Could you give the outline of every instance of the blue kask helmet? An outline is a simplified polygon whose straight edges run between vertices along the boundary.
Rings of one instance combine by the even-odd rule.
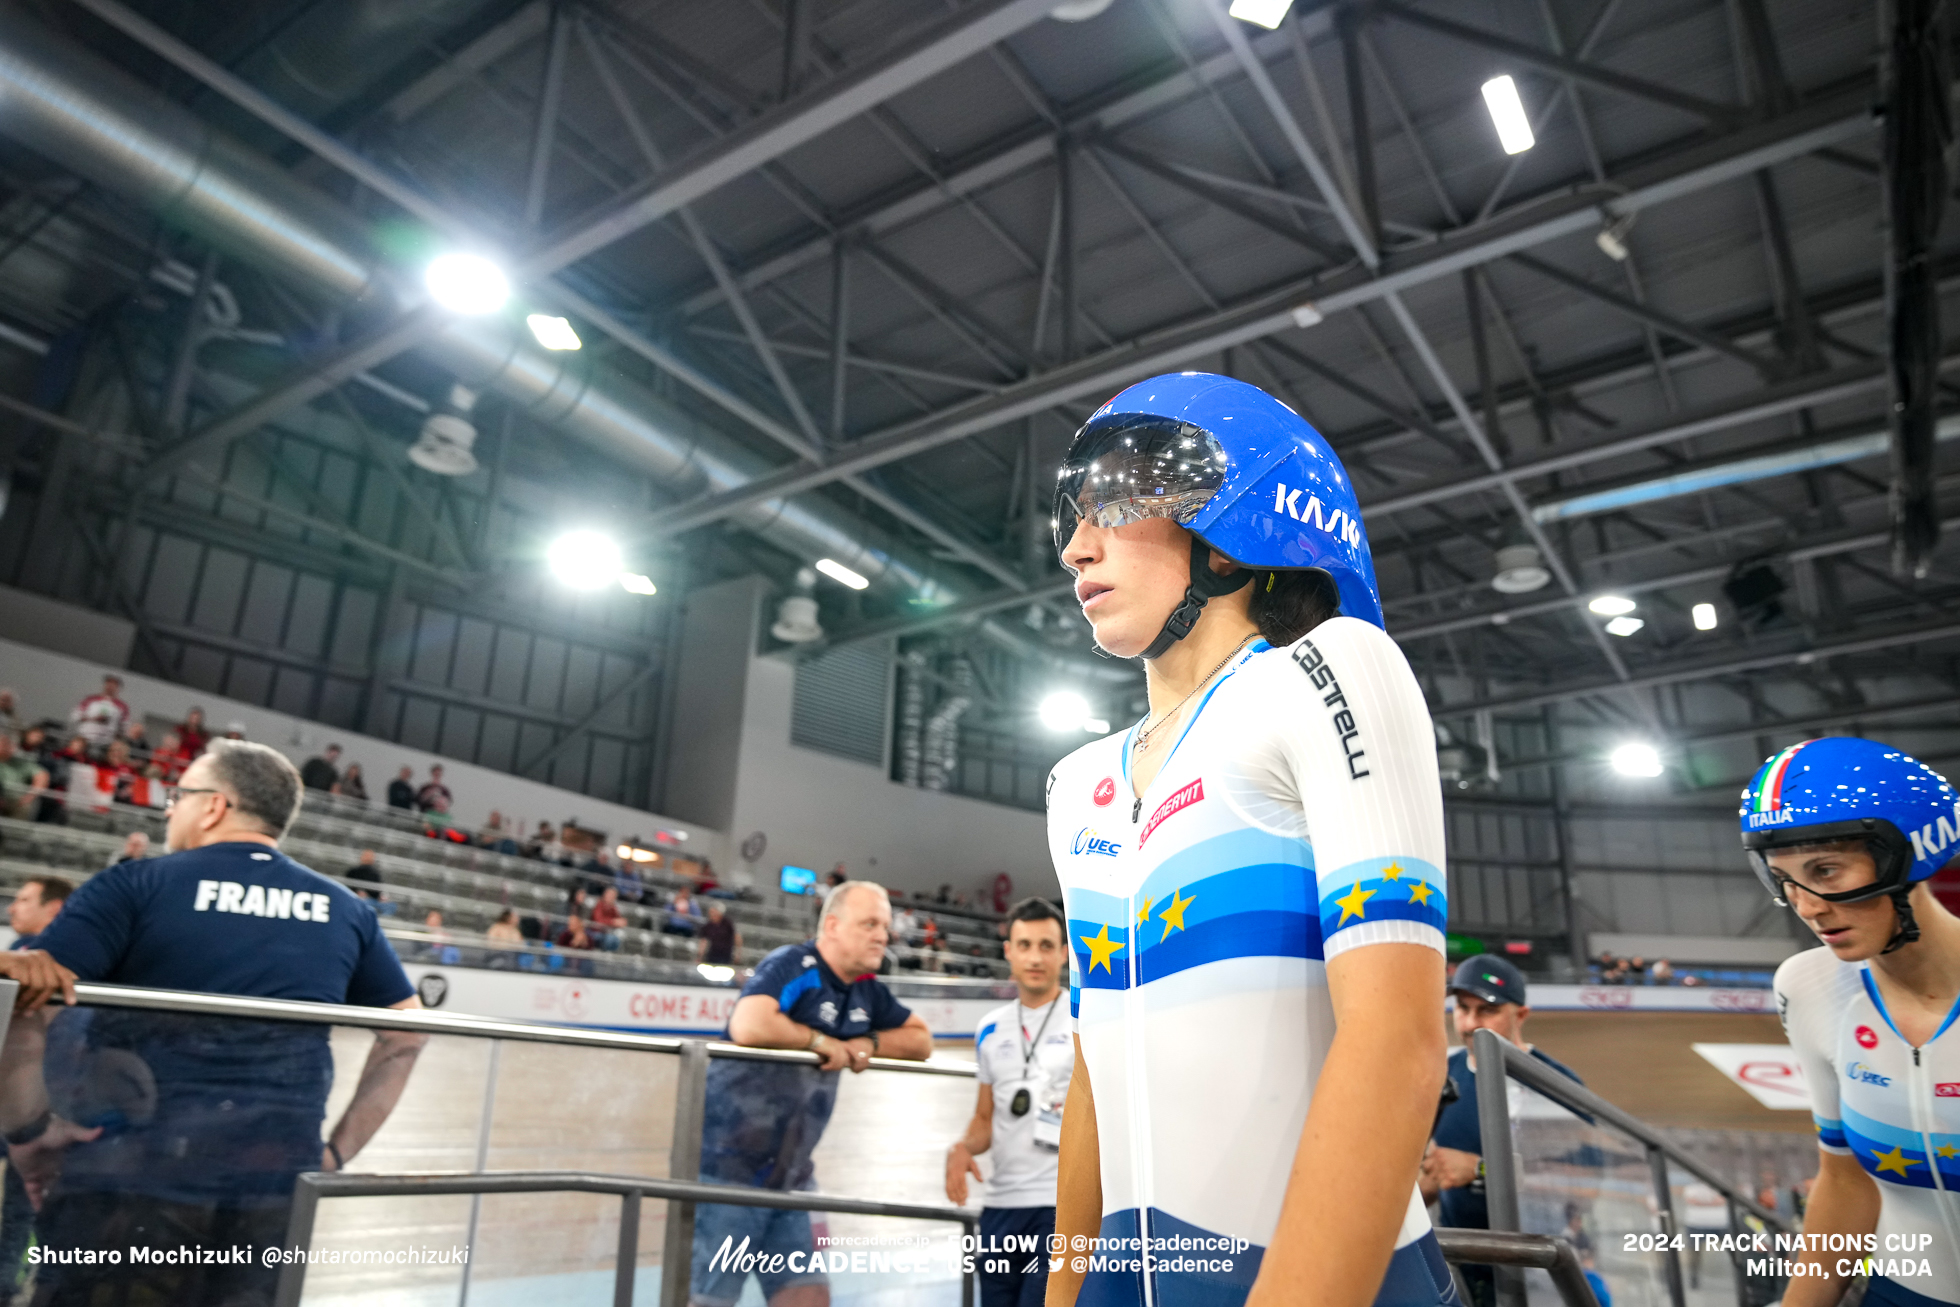
[[[1191,372],[1158,376],[1126,389],[1101,407],[1078,432],[1058,474],[1055,503],[1056,548],[1063,553],[1082,519],[1110,528],[1150,517],[1167,517],[1193,532],[1192,587],[1144,658],[1156,657],[1190,631],[1208,598],[1239,589],[1258,571],[1319,570],[1332,579],[1342,613],[1384,626],[1374,568],[1353,487],[1338,456],[1312,426],[1280,401],[1253,385],[1215,374]],[[1242,565],[1238,572],[1220,578],[1208,567],[1207,547]]]
[[[1825,737],[1793,745],[1768,758],[1742,792],[1739,814],[1741,837],[1756,872],[1780,903],[1785,899],[1784,885],[1768,864],[1768,855],[1779,847],[1851,839],[1864,840],[1876,863],[1877,877],[1871,885],[1843,892],[1813,895],[1832,902],[1855,902],[1890,893],[1900,910],[1900,934],[1891,947],[1918,937],[1905,896],[1913,884],[1931,877],[1960,851],[1960,796],[1939,773],[1898,750],[1878,742],[1848,737]]]

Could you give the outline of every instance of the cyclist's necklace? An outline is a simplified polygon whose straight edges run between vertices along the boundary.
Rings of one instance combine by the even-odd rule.
[[[1141,753],[1151,738],[1167,723],[1175,718],[1181,710],[1201,689],[1205,688],[1244,647],[1258,636],[1256,631],[1245,637],[1177,704],[1154,723],[1148,723],[1140,727],[1132,743],[1132,758]]]

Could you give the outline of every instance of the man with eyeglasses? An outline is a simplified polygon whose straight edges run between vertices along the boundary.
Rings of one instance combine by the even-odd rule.
[[[303,1171],[341,1169],[381,1127],[401,1094],[425,1036],[381,1031],[351,1102],[323,1141],[321,1130],[334,1073],[327,1026],[108,1007],[84,1007],[15,1021],[0,1098],[0,1131],[39,1211],[38,1240],[49,1255],[117,1248],[120,1263],[88,1266],[50,1257],[37,1274],[36,1304],[269,1302],[279,1269],[262,1265],[262,1249],[283,1242],[295,1178]],[[46,954],[81,980],[162,989],[404,1009],[421,1006],[372,913],[351,892],[286,856],[277,846],[300,807],[302,785],[294,765],[266,745],[216,740],[168,793],[167,856],[111,866],[81,887],[39,942]],[[134,1257],[133,1250],[249,1249],[245,1264]]]
[[[1805,1214],[1804,1274],[1792,1275],[1783,1301],[1790,1307],[1831,1307],[1853,1273],[1867,1273],[1865,1303],[1904,1307],[1960,1303],[1960,1222],[1951,1192],[1960,1186],[1960,1036],[1951,1031],[1960,1012],[1960,921],[1934,896],[1928,883],[1960,850],[1960,797],[1942,776],[1906,754],[1874,741],[1834,737],[1801,742],[1768,758],[1742,793],[1741,838],[1753,868],[1777,903],[1788,905],[1824,945],[1794,955],[1774,978],[1779,1014],[1803,1070],[1818,1133],[1820,1170]]]

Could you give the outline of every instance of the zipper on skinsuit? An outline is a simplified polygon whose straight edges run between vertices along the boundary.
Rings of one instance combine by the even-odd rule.
[[[1936,1120],[1920,1048],[1914,1046],[1908,1078],[1909,1103],[1915,1131],[1919,1133],[1936,1194],[1935,1200],[1956,1266],[1960,1264],[1960,1228],[1956,1228],[1956,1217],[1951,1205],[1954,1196],[1946,1187],[1938,1166],[1938,1156],[1931,1141]]]

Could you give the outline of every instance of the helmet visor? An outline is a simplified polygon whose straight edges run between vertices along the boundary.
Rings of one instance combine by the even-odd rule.
[[[1904,838],[1888,823],[1855,820],[1744,838],[1752,869],[1778,903],[1792,904],[1796,890],[1815,900],[1834,903],[1856,903],[1886,894],[1904,885],[1911,861]],[[1771,864],[1781,853],[1780,866]]]
[[[1145,415],[1113,415],[1105,421],[1088,423],[1078,434],[1058,474],[1054,510],[1054,543],[1066,566],[1066,548],[1083,520],[1107,529],[1158,516],[1188,526],[1224,481],[1229,459],[1217,440],[1203,428],[1174,419]]]

